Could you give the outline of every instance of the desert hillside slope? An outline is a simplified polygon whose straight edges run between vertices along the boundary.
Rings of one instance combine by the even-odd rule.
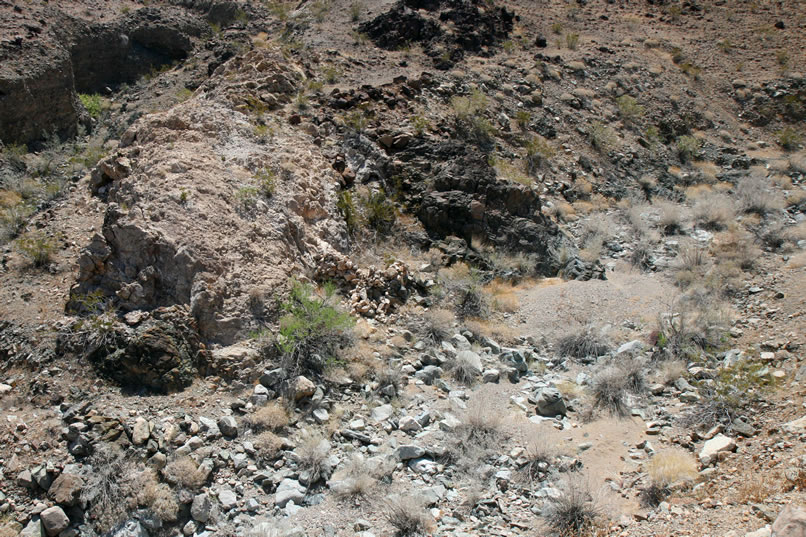
[[[806,535],[806,130],[806,1],[544,0],[67,1],[54,3],[0,2],[0,407],[0,536],[304,536],[469,535],[782,537]]]

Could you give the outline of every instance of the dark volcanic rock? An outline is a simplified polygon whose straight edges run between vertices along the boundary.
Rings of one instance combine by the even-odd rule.
[[[391,50],[397,49],[412,43],[421,43],[429,55],[440,58],[444,63],[448,57],[451,61],[460,60],[464,52],[486,54],[485,47],[491,47],[506,39],[513,27],[515,15],[504,8],[496,7],[479,0],[399,0],[389,11],[361,25],[358,30],[367,34],[378,47]]]
[[[204,372],[207,362],[207,351],[199,339],[195,321],[185,306],[172,306],[141,313],[126,324],[114,321],[95,328],[92,320],[83,321],[75,331],[80,336],[74,336],[65,342],[65,349],[84,354],[93,364],[99,373],[130,389],[145,389],[156,392],[165,393],[180,390],[191,384],[194,378]]]

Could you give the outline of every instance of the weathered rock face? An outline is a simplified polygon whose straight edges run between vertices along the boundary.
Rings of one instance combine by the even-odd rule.
[[[70,53],[77,91],[87,93],[102,92],[105,86],[112,86],[125,82],[132,82],[153,68],[186,58],[193,48],[192,38],[201,36],[208,27],[206,22],[186,11],[168,7],[158,8],[149,7],[137,11],[114,23],[88,25],[79,27],[72,38]]]
[[[428,54],[435,57],[438,67],[447,67],[451,62],[461,59],[465,51],[484,54],[484,49],[506,39],[513,26],[515,15],[504,8],[494,7],[477,0],[400,0],[387,12],[361,25],[360,30],[368,35],[379,47],[391,50],[413,43],[421,43]]]
[[[4,42],[4,47],[0,48],[0,138],[4,143],[25,142],[42,137],[43,133],[50,134],[54,129],[60,134],[73,134],[78,123],[89,119],[82,107],[74,90],[74,78],[69,52],[61,46],[47,47],[40,44],[20,44],[16,47]],[[25,67],[16,67],[11,59],[12,55],[27,59]],[[36,61],[37,57],[42,58],[48,54],[48,60]]]
[[[193,39],[210,29],[201,16],[171,7],[145,8],[111,22],[91,24],[70,16],[56,8],[45,6],[28,8],[39,11],[36,15],[26,12],[23,16],[40,21],[40,25],[25,24],[29,34],[0,42],[0,139],[7,143],[16,142],[25,143],[39,139],[54,132],[62,136],[74,135],[78,123],[88,124],[89,118],[77,97],[77,92],[93,93],[103,91],[105,87],[133,81],[154,68],[186,57],[193,47]]]
[[[144,117],[122,135],[120,148],[96,167],[91,176],[92,192],[110,202],[102,230],[80,255],[78,281],[72,292],[73,299],[100,290],[120,310],[144,310],[176,304],[188,305],[203,339],[231,344],[239,333],[252,329],[264,294],[282,292],[291,274],[316,265],[315,255],[346,248],[346,228],[336,209],[336,177],[327,160],[314,149],[305,130],[286,124],[279,125],[278,143],[268,142],[256,134],[254,122],[259,112],[287,103],[305,78],[300,68],[266,49],[256,49],[219,67],[215,75],[198,90],[196,96],[166,112]]]
[[[186,307],[175,306],[166,308],[160,308],[148,313],[136,313],[126,317],[126,323],[111,322],[102,335],[95,331],[93,337],[67,342],[67,346],[76,352],[83,352],[101,374],[110,378],[122,386],[135,389],[145,388],[152,391],[164,393],[179,390],[189,385],[198,374],[206,372],[207,352],[199,339],[195,324]]]

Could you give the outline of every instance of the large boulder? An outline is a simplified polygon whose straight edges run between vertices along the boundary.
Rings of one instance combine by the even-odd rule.
[[[789,503],[781,512],[776,519],[772,526],[772,537],[806,537],[806,510],[801,506],[796,506]]]
[[[82,489],[84,485],[84,481],[80,476],[65,472],[55,479],[48,491],[48,496],[57,504],[69,507],[77,505],[79,501]]]
[[[69,519],[62,509],[57,506],[46,509],[40,513],[40,518],[41,522],[47,536],[51,537],[57,535],[68,527],[70,523]]]
[[[555,417],[559,415],[563,416],[567,413],[567,409],[561,393],[556,388],[543,388],[536,394],[536,408],[538,415],[546,417]]]
[[[128,315],[125,323],[110,319],[95,327],[94,320],[80,321],[80,335],[66,341],[67,349],[84,354],[100,373],[125,387],[164,393],[180,390],[189,385],[198,375],[206,373],[207,352],[198,335],[194,319],[190,316],[187,307],[173,306]]]

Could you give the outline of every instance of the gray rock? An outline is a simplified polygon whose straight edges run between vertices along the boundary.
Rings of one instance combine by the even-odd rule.
[[[31,520],[21,531],[18,535],[18,537],[41,537],[42,533],[41,522],[37,519],[38,520]]]
[[[195,521],[190,520],[183,526],[182,530],[182,534],[189,537],[195,533],[197,529],[197,525]]]
[[[624,355],[633,356],[638,354],[643,351],[645,346],[643,342],[639,340],[634,340],[627,343],[622,344],[616,351],[616,356]]]
[[[399,429],[405,432],[411,433],[421,431],[422,427],[414,417],[410,416],[405,416],[399,419]]]
[[[749,424],[740,418],[736,418],[731,425],[731,430],[740,435],[746,437],[753,437],[756,433],[755,429]]]
[[[322,424],[326,423],[329,419],[329,414],[326,409],[322,408],[318,408],[312,412],[312,416],[317,423]]]
[[[433,365],[429,365],[420,370],[415,373],[415,378],[416,378],[424,382],[425,384],[430,385],[434,383],[434,381],[442,376],[443,372],[442,368]]]
[[[488,369],[483,372],[482,375],[483,382],[488,383],[498,383],[500,378],[500,371],[497,369]]]
[[[229,489],[225,488],[218,491],[218,499],[224,511],[228,511],[237,505],[237,496],[235,492]]]
[[[421,447],[414,445],[403,445],[398,447],[396,453],[399,459],[402,461],[419,458],[425,456],[425,449]]]
[[[227,437],[232,438],[236,437],[238,434],[237,423],[234,417],[230,416],[224,416],[219,418],[217,422],[217,426],[222,434]]]
[[[205,492],[194,496],[191,508],[191,515],[194,520],[204,523],[208,521],[210,517],[212,509],[212,502],[209,496]]]
[[[23,470],[17,475],[16,482],[20,487],[31,489],[34,488],[35,484],[31,471],[27,470]]]
[[[220,431],[216,422],[212,419],[205,417],[199,417],[200,430],[205,433],[205,438],[212,439],[220,437]]]
[[[457,351],[466,351],[471,349],[471,344],[469,340],[464,336],[460,334],[456,334],[451,337],[450,341]]]
[[[526,359],[524,355],[520,350],[514,349],[504,349],[498,359],[503,363],[515,369],[519,373],[526,373],[528,370],[528,364],[526,363]]]
[[[549,417],[554,417],[560,415],[565,416],[567,409],[561,393],[556,388],[542,388],[536,395],[536,406],[537,412],[540,416]]]
[[[135,421],[132,431],[132,443],[136,445],[142,445],[150,438],[150,426],[148,421],[142,417],[138,417]]]
[[[385,404],[374,408],[371,412],[371,419],[377,423],[379,423],[388,419],[394,414],[394,408],[389,404]]]
[[[40,519],[46,534],[50,537],[57,535],[68,527],[70,523],[69,519],[61,508],[56,506],[46,509],[40,513]]]
[[[259,380],[260,384],[267,388],[273,388],[277,386],[284,380],[287,378],[287,373],[284,369],[280,368],[275,369],[271,370],[266,370]]]
[[[274,502],[277,507],[284,508],[288,503],[292,501],[296,504],[301,503],[305,496],[305,487],[295,480],[289,479],[283,479],[275,492],[275,500]]]

